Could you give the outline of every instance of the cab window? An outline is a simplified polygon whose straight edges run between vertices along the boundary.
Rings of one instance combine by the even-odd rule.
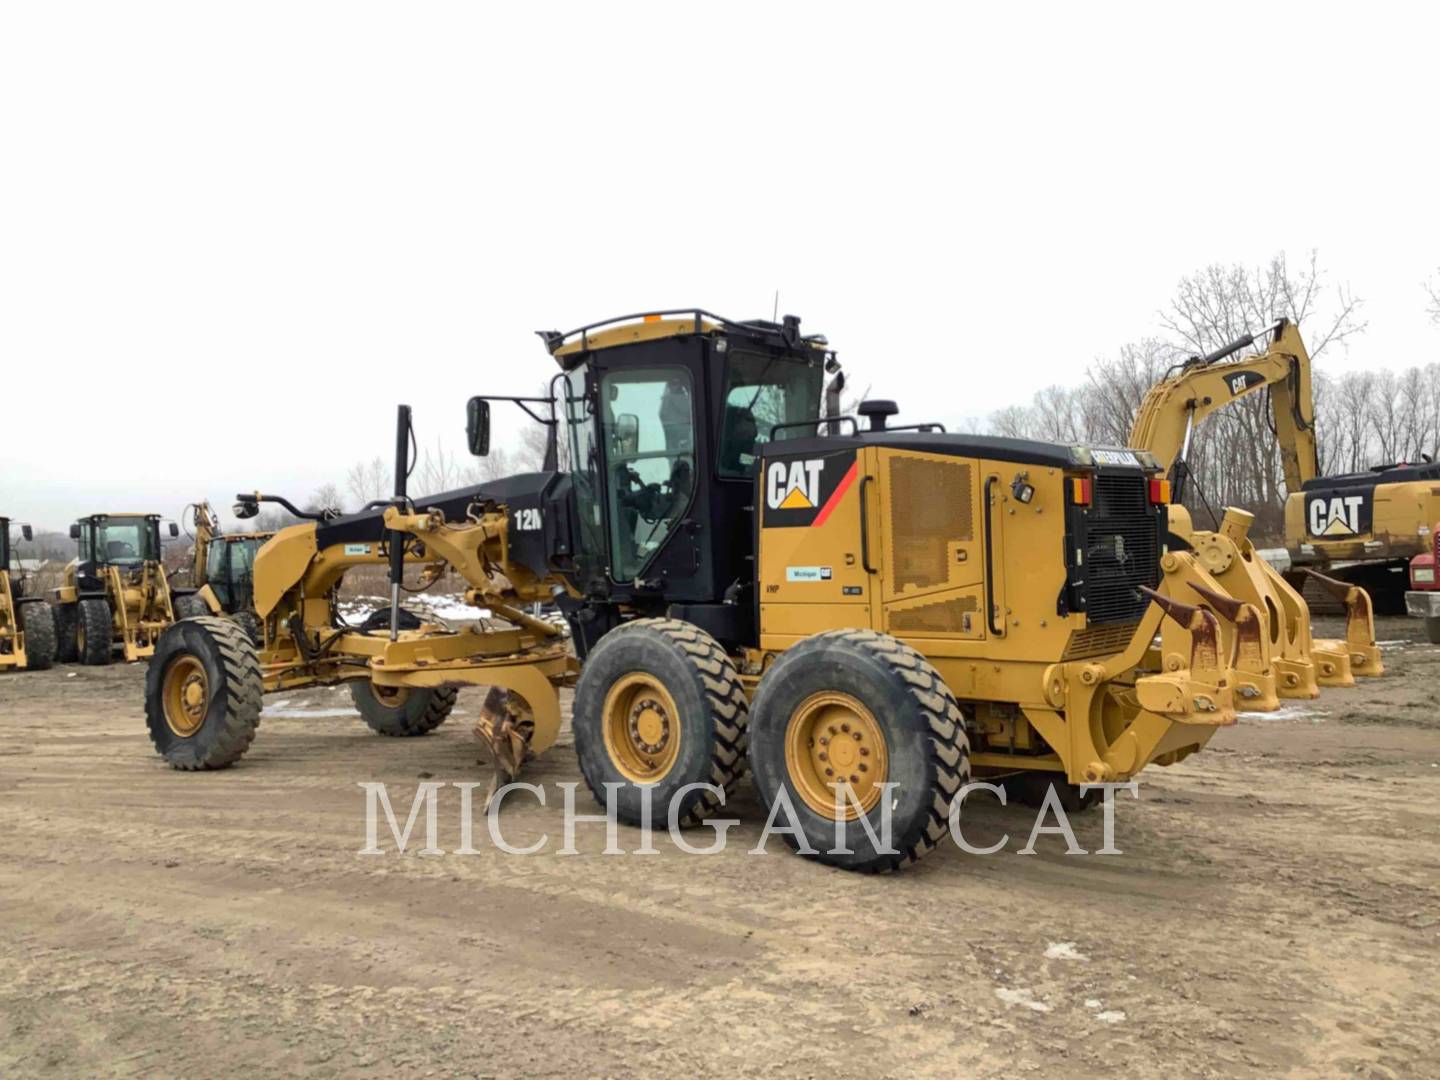
[[[760,446],[772,438],[772,429],[777,425],[818,418],[823,376],[821,367],[794,360],[739,351],[732,353],[728,364],[721,430],[718,470],[722,477],[751,477]],[[803,428],[793,428],[777,434],[780,439],[813,435],[815,431]]]
[[[601,381],[602,425],[609,482],[607,486],[612,579],[626,582],[640,575],[689,508],[694,489],[695,465],[695,429],[693,388],[688,372],[682,368],[655,368],[606,372]]]

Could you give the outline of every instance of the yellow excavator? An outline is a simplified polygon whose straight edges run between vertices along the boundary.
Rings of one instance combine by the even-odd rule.
[[[1173,489],[1169,528],[1176,548],[1191,550],[1203,568],[1215,578],[1217,599],[1200,595],[1203,607],[1238,601],[1253,609],[1255,624],[1243,647],[1257,675],[1269,668],[1272,678],[1254,678],[1250,697],[1265,707],[1271,683],[1279,698],[1314,698],[1320,686],[1353,686],[1355,677],[1380,675],[1384,668],[1375,639],[1371,598],[1363,587],[1300,564],[1298,569],[1343,605],[1347,620],[1344,640],[1312,640],[1309,608],[1297,587],[1257,554],[1248,534],[1254,515],[1229,507],[1214,531],[1197,530],[1182,502],[1189,477],[1188,454],[1196,425],[1213,413],[1250,394],[1268,391],[1272,421],[1279,445],[1287,491],[1287,523],[1294,517],[1292,506],[1317,497],[1312,493],[1345,478],[1318,479],[1310,358],[1296,325],[1283,318],[1259,336],[1270,338],[1262,354],[1234,357],[1257,343],[1256,335],[1247,334],[1221,349],[1178,365],[1149,390],[1135,418],[1129,444],[1152,454],[1168,473]],[[1294,560],[1301,545],[1286,535]],[[1330,541],[1311,536],[1322,548]],[[1196,602],[1195,595],[1176,598]]]

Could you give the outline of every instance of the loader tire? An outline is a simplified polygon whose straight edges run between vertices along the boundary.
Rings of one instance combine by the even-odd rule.
[[[576,686],[572,722],[581,772],[598,803],[607,802],[606,784],[619,784],[614,796],[618,820],[630,825],[642,825],[647,795],[652,827],[666,829],[675,798],[675,819],[681,828],[697,825],[722,807],[744,773],[748,712],[743,686],[729,657],[715,639],[695,625],[676,619],[647,618],[635,620],[606,633],[589,653]]]
[[[798,824],[804,837],[782,833],[792,848],[821,862],[845,869],[873,872],[893,871],[919,860],[945,837],[952,800],[970,778],[969,745],[960,708],[940,675],[920,653],[894,637],[869,630],[834,630],[807,638],[785,652],[763,676],[752,705],[750,763],[758,794],[777,827]],[[843,844],[837,844],[836,782],[848,782],[855,801],[846,801]],[[885,844],[883,801],[890,800],[890,839]],[[877,839],[873,840],[859,820],[862,814]],[[776,802],[787,799],[793,816]]]
[[[207,616],[212,614],[208,606],[198,594],[188,594],[175,598],[173,605],[174,614],[177,620],[196,617]]]
[[[79,601],[76,628],[76,651],[79,662],[86,665],[107,665],[111,663],[113,654],[113,616],[108,601],[102,598],[87,598]]]
[[[59,663],[74,663],[77,659],[76,634],[78,618],[78,604],[57,604],[54,609],[57,647],[56,658]]]
[[[1440,617],[1427,617],[1425,620],[1425,628],[1427,639],[1431,644],[1440,644]]]
[[[261,718],[263,684],[256,651],[242,631],[226,618],[207,616],[176,621],[162,633],[147,669],[145,698],[147,727],[156,751],[176,769],[191,771],[223,768],[232,764],[248,751]]]
[[[228,617],[245,632],[257,649],[263,648],[264,643],[263,624],[256,612],[248,611],[241,611]]]
[[[57,643],[54,616],[49,605],[43,602],[33,602],[20,605],[20,624],[25,636],[26,669],[33,671],[45,670],[51,667],[55,659]]]
[[[1077,813],[1088,809],[1102,800],[1103,790],[1098,787],[1092,787],[1082,795],[1080,785],[1069,783],[1062,774],[1036,770],[1022,772],[1003,777],[996,782],[1005,790],[1008,804],[1039,808],[1043,805],[1047,789],[1051,787],[1055,789],[1061,807],[1068,813]]]
[[[405,737],[425,735],[443,723],[453,708],[458,692],[453,686],[428,689],[376,687],[368,681],[356,680],[349,684],[353,702],[367,724],[373,731],[386,736]]]

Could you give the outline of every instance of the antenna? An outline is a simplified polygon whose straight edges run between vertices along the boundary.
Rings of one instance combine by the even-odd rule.
[[[779,291],[777,287],[774,294],[774,301],[772,311],[772,322],[778,321],[778,301]]]

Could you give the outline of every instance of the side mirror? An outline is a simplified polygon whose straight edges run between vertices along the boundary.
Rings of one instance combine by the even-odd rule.
[[[79,523],[72,523],[69,529],[69,538],[72,540],[79,541],[81,537],[81,527]]]
[[[28,542],[33,541],[34,537],[32,526],[29,524],[21,524],[21,534],[24,540]]]
[[[617,416],[615,426],[617,448],[621,454],[633,454],[638,452],[639,436],[639,419],[636,414],[624,413]]]
[[[254,518],[259,515],[259,506],[258,501],[251,499],[242,499],[233,505],[232,512],[235,517],[242,520]]]
[[[473,456],[486,456],[489,450],[490,430],[490,410],[488,400],[478,396],[469,399],[467,406],[467,443]]]
[[[177,523],[173,521],[168,523],[168,530],[170,538],[178,538],[180,534],[179,528]]]

